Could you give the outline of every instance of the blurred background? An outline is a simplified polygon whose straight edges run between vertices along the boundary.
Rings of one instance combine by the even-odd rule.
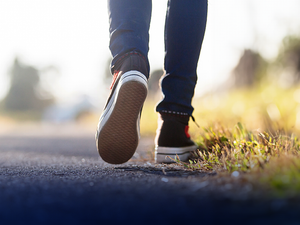
[[[64,124],[75,123],[95,129],[107,96],[110,82],[109,65],[111,57],[108,47],[109,38],[108,29],[107,1],[91,0],[87,1],[79,0],[0,0],[0,119],[1,129],[21,123]],[[194,115],[200,126],[207,126],[218,121],[227,127],[242,121],[249,129],[267,129],[273,131],[281,129],[288,133],[299,133],[300,125],[300,0],[242,0],[209,0],[207,28],[198,68],[199,77],[194,100],[195,111]],[[154,133],[156,116],[153,108],[159,99],[158,80],[162,74],[164,51],[163,40],[164,23],[167,0],[154,0],[150,33],[150,48],[149,57],[151,69],[151,78],[149,82],[150,93],[144,108],[142,124],[142,130],[145,135]]]

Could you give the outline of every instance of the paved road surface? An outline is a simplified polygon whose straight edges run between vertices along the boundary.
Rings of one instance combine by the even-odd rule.
[[[292,202],[284,200],[262,200],[250,198],[251,187],[247,186],[235,191],[234,187],[226,182],[218,185],[210,181],[214,174],[185,171],[173,166],[155,165],[151,156],[152,140],[148,138],[142,139],[141,144],[133,160],[125,164],[116,166],[104,163],[99,157],[96,151],[93,133],[81,131],[77,128],[71,128],[69,132],[61,128],[57,127],[46,131],[42,130],[14,132],[3,133],[0,137],[0,224],[128,224],[187,224],[192,222],[198,224],[225,224],[237,222],[244,224],[299,224],[300,209],[297,201]]]

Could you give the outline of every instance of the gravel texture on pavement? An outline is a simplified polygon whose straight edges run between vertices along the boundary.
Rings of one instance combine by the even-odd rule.
[[[142,138],[140,145],[132,160],[122,165],[110,165],[102,161],[97,153],[93,135],[41,135],[9,134],[0,136],[0,224],[128,224],[186,224],[191,222],[199,224],[225,224],[238,222],[244,224],[298,224],[299,218],[298,202],[287,201],[282,199],[260,199],[250,195],[251,187],[246,185],[238,190],[233,187],[231,183],[222,183],[218,185],[211,179],[217,174],[185,170],[175,165],[167,165],[155,164],[152,157],[153,141],[148,138]]]

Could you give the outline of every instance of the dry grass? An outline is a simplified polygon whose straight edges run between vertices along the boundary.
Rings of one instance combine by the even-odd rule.
[[[297,87],[289,89],[283,89],[277,86],[266,86],[268,87],[246,90],[239,90],[220,95],[209,95],[194,101],[196,108],[194,116],[201,127],[200,129],[191,124],[191,133],[193,138],[199,146],[199,149],[194,153],[189,162],[185,163],[177,160],[177,163],[188,169],[206,171],[215,171],[220,174],[238,174],[249,181],[255,186],[261,186],[271,194],[278,196],[291,197],[298,195],[300,191],[300,142],[298,138],[300,134],[300,89]]]

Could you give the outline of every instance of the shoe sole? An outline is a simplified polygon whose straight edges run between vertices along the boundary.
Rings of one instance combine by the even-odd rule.
[[[193,146],[181,147],[163,147],[157,146],[155,149],[155,162],[158,163],[175,163],[179,156],[179,160],[182,161],[187,161],[189,157],[193,151],[197,150],[198,146],[196,145],[191,145]]]
[[[97,148],[102,159],[107,162],[113,164],[121,164],[127,162],[134,154],[139,142],[139,118],[141,109],[147,95],[147,82],[142,78],[133,73],[133,71],[130,71],[122,75],[121,79],[118,84],[118,87],[115,91],[115,96],[110,100],[113,101],[108,113],[107,112],[103,119],[105,123],[98,132]]]

